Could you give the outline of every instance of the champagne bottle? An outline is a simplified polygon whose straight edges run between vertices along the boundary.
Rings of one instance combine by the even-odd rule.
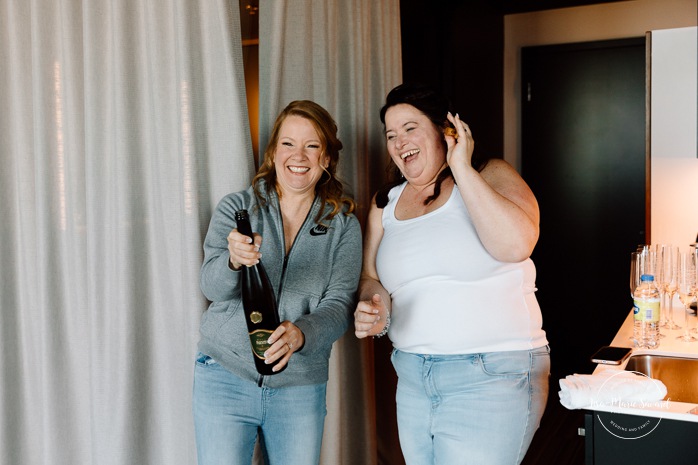
[[[278,373],[284,369],[276,372],[272,371],[273,365],[265,364],[264,352],[271,346],[267,340],[280,323],[276,299],[272,285],[261,262],[251,266],[242,266],[241,271],[241,289],[242,301],[254,360],[257,371],[263,375],[272,375]],[[235,215],[238,231],[244,235],[253,238],[248,212],[244,210],[238,210]]]

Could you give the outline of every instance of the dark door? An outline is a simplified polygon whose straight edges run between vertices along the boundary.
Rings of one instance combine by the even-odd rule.
[[[590,371],[594,366],[587,360],[597,348],[610,342],[631,308],[629,281],[629,255],[645,238],[645,38],[524,48],[522,54],[522,175],[537,196],[541,212],[541,235],[532,257],[537,267],[537,291],[551,348],[553,370],[565,374]]]

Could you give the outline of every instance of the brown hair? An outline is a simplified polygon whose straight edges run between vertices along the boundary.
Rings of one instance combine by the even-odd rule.
[[[390,91],[386,97],[385,105],[380,110],[380,120],[385,126],[385,116],[388,109],[393,106],[400,104],[409,104],[424,114],[437,128],[444,129],[452,126],[445,116],[450,109],[450,102],[443,96],[431,88],[420,84],[401,84]],[[395,186],[401,184],[404,180],[401,173],[395,164],[391,162],[388,167],[388,183],[378,190],[376,197],[377,206],[382,208],[387,204],[389,191]],[[449,177],[453,177],[450,167],[447,167],[438,174],[435,184],[434,193],[424,201],[425,205],[431,203],[440,195],[442,182]],[[471,164],[477,171],[481,171],[486,165],[488,160],[474,153]],[[442,140],[443,148],[447,149],[446,141]]]
[[[252,182],[255,193],[262,205],[266,204],[265,198],[260,191],[260,180],[264,180],[266,184],[267,195],[273,187],[279,196],[281,195],[277,185],[275,165],[275,154],[281,127],[288,116],[298,116],[310,121],[318,133],[324,152],[329,157],[329,163],[315,187],[315,192],[323,202],[323,206],[315,219],[316,224],[320,222],[325,205],[330,205],[332,209],[325,219],[331,219],[339,212],[342,207],[346,206],[345,215],[353,212],[356,206],[354,200],[344,194],[344,183],[337,177],[336,172],[339,159],[339,151],[343,148],[343,144],[337,137],[337,125],[329,113],[321,106],[314,102],[307,100],[298,100],[289,103],[278,116],[273,126],[269,141],[264,154],[264,160]]]

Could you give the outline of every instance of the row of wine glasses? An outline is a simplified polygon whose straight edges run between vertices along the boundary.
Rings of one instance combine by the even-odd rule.
[[[697,340],[691,333],[697,330],[689,328],[689,321],[688,317],[690,306],[694,299],[698,298],[698,248],[693,248],[688,252],[679,252],[678,247],[669,244],[641,245],[636,251],[631,253],[630,280],[631,298],[641,279],[642,274],[649,274],[653,275],[660,294],[660,311],[661,317],[660,326],[667,329],[683,329],[674,320],[673,313],[673,297],[678,293],[680,300],[684,306],[684,320],[683,333],[677,338],[687,342],[692,342]],[[666,337],[663,333],[659,337]]]

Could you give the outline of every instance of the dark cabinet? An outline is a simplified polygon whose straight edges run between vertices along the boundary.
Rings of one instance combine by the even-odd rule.
[[[698,422],[691,422],[668,419],[594,411],[586,411],[585,416],[585,465],[661,465],[665,464],[680,465],[698,465]]]

